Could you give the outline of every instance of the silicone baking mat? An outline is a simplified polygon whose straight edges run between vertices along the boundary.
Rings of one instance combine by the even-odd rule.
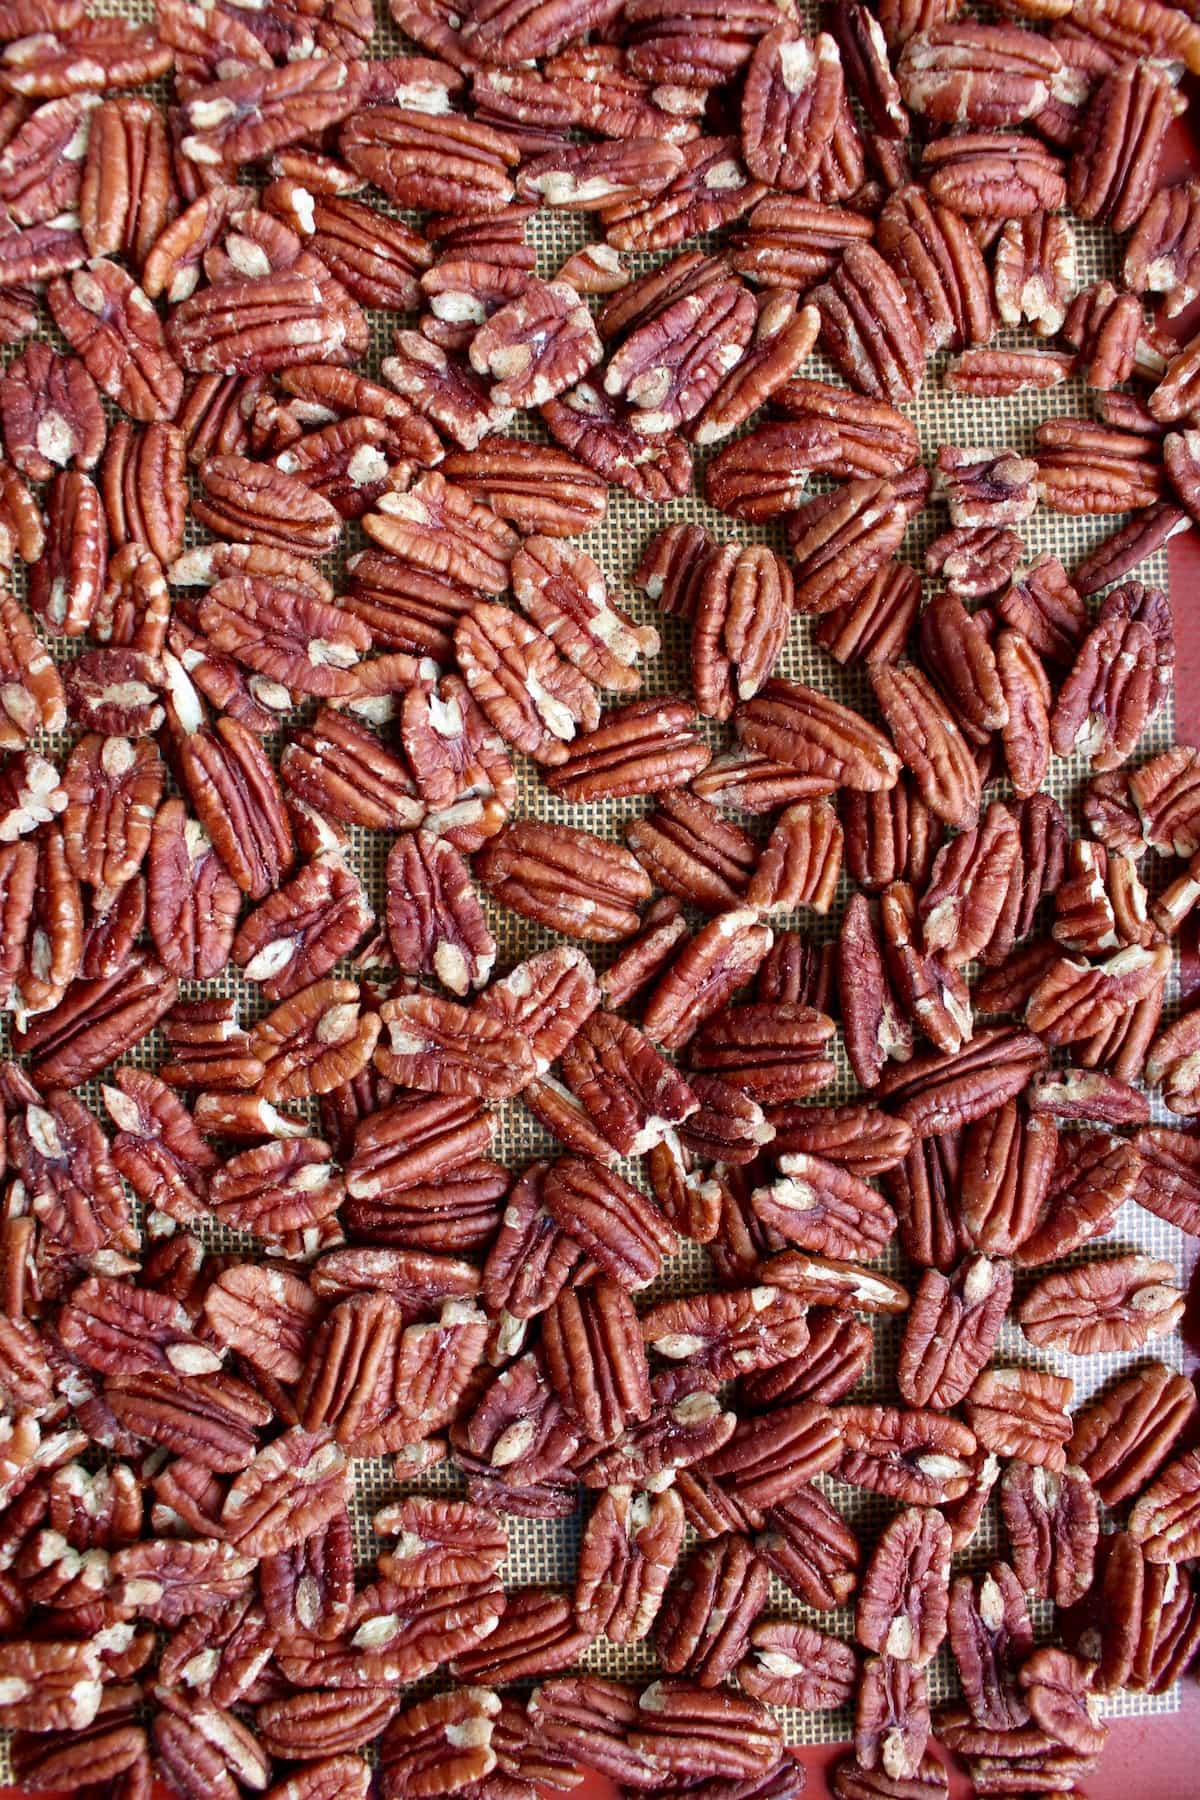
[[[700,497],[705,453],[700,451],[693,493],[660,507],[636,502],[618,488],[610,490],[606,519],[597,529],[576,541],[600,563],[618,603],[662,633],[661,654],[642,663],[645,695],[689,690],[685,625],[663,614],[632,587],[632,573],[648,536],[673,520],[698,520],[720,540],[764,541],[786,548],[782,529],[748,526],[714,511]],[[930,360],[921,394],[908,411],[920,434],[923,461],[930,464],[940,443],[1031,451],[1036,424],[1043,418],[1093,414],[1091,395],[1074,380],[1052,392],[984,402],[955,396],[941,384],[947,356]],[[508,1586],[572,1582],[582,1513],[567,1521],[506,1520],[511,1548],[502,1572]],[[535,766],[518,756],[519,814],[567,822],[619,841],[627,821],[650,807],[646,800],[569,806],[548,793]],[[874,704],[861,671],[840,669],[813,641],[808,621],[795,618],[775,672],[819,686],[871,715]],[[1029,556],[1052,550],[1069,570],[1120,521],[1113,517],[1080,520],[1040,509],[1022,528]],[[1054,1366],[1075,1379],[1075,1405],[1146,1356],[1110,1355],[1079,1359],[1040,1355],[1010,1323],[999,1344],[998,1360]],[[1111,1236],[1079,1254],[1098,1258],[1134,1247],[1181,1266],[1180,1233],[1131,1203],[1120,1212]],[[359,1558],[366,1569],[379,1546],[370,1524],[376,1510],[400,1493],[387,1458],[355,1464],[353,1509]],[[560,1149],[517,1100],[500,1108],[493,1153],[514,1170]],[[543,210],[530,224],[540,274],[550,276],[593,233],[587,218]],[[498,945],[497,976],[557,937],[488,900],[488,917]],[[896,1398],[893,1369],[903,1321],[876,1321],[874,1360],[851,1398]],[[823,1477],[819,1482],[860,1532],[866,1552],[895,1505]],[[654,1667],[652,1644],[616,1647],[601,1637],[587,1651],[585,1667],[608,1676],[638,1679]],[[700,1246],[686,1245],[643,1298],[694,1291],[712,1283],[709,1262]],[[381,918],[388,836],[354,831],[351,857]],[[1108,232],[1076,224],[1079,285],[1116,272],[1117,245]],[[790,1743],[842,1742],[851,1731],[848,1711],[783,1714]],[[852,1611],[817,1614],[773,1579],[770,1608],[775,1615],[799,1617],[848,1639],[853,1637]],[[1055,759],[1048,784],[1078,828],[1078,798],[1088,773],[1082,758]],[[256,988],[231,972],[208,984],[185,984],[184,997],[235,993],[247,1023],[267,1009]],[[899,554],[921,571],[925,544],[949,523],[943,507],[932,505],[914,522]],[[955,1566],[971,1567],[1004,1552],[1003,1535],[990,1508],[974,1541]],[[397,326],[416,322],[393,313],[372,313],[368,374],[376,375]],[[818,938],[832,937],[849,888],[844,885],[825,920],[806,912],[773,920],[778,929],[797,927]],[[1175,1710],[1178,1693],[1155,1696],[1122,1694],[1105,1703],[1110,1714]],[[255,1243],[209,1221],[200,1234],[211,1247],[260,1255]],[[371,54],[378,57],[410,50],[381,7]],[[1139,759],[1172,742],[1172,707],[1165,707],[1139,745]],[[930,1669],[931,1698],[941,1700],[954,1692],[954,1671],[944,1648]],[[359,526],[348,524],[339,551],[322,566],[337,582],[346,557],[365,542]],[[839,1045],[838,1077],[821,1101],[846,1099],[857,1091]],[[154,1032],[127,1059],[153,1069],[162,1059],[161,1039]],[[459,1485],[452,1466],[443,1466],[416,1486],[443,1493]],[[1137,571],[1143,580],[1166,586],[1166,553],[1159,552]],[[139,18],[153,16],[145,0],[94,9]],[[832,366],[814,353],[803,374],[838,380]],[[878,1266],[916,1279],[897,1247]],[[994,343],[1020,347],[1037,341],[1024,332],[1002,332]],[[1177,1342],[1150,1347],[1173,1367],[1181,1360]],[[67,659],[84,647],[79,641],[55,640],[55,655]],[[101,1113],[98,1081],[82,1090],[92,1108]],[[62,760],[68,740],[46,739],[41,745]],[[540,425],[523,417],[519,435],[540,436]],[[644,1185],[640,1164],[628,1163],[621,1173]],[[661,258],[626,258],[636,274]],[[616,952],[587,946],[599,967]],[[1038,1629],[1049,1627],[1049,1608],[1040,1607]],[[310,703],[292,715],[292,723],[316,710]],[[189,523],[189,544],[206,536]],[[49,322],[39,336],[58,341]],[[759,836],[766,822],[744,821]],[[728,734],[709,728],[714,744]],[[148,90],[166,96],[165,83]]]

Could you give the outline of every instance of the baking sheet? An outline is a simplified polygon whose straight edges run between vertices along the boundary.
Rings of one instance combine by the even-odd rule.
[[[662,654],[641,664],[647,696],[689,689],[685,625],[664,615],[631,587],[631,577],[647,537],[671,521],[698,520],[720,540],[764,541],[786,549],[782,528],[749,526],[708,508],[701,494],[706,453],[699,451],[694,493],[658,508],[611,489],[605,522],[577,542],[601,564],[617,602],[662,633]],[[1031,451],[1035,427],[1044,418],[1092,414],[1091,396],[1075,379],[1052,392],[984,402],[954,395],[941,386],[947,355],[931,358],[921,394],[907,411],[918,429],[926,464],[941,443]],[[549,1582],[572,1583],[581,1515],[566,1521],[507,1520],[511,1547],[502,1574],[510,1588]],[[646,800],[570,806],[548,792],[534,764],[518,756],[519,814],[576,825],[618,840],[627,821],[650,808]],[[843,671],[813,642],[809,621],[794,619],[775,673],[812,683],[871,714],[875,709],[861,671]],[[998,1360],[1051,1366],[1074,1377],[1076,1406],[1147,1354],[1073,1358],[1038,1354],[1010,1322],[999,1341]],[[1052,550],[1070,571],[1120,519],[1077,519],[1041,510],[1021,528],[1030,556]],[[1181,1234],[1129,1202],[1119,1214],[1112,1234],[1070,1261],[1137,1248],[1181,1267]],[[399,1493],[387,1458],[355,1464],[353,1509],[357,1550],[365,1570],[379,1547],[369,1524],[375,1511]],[[493,1154],[515,1170],[560,1149],[517,1100],[499,1108]],[[588,219],[542,210],[529,227],[541,275],[553,275],[570,253],[593,236]],[[498,944],[497,975],[558,938],[487,899],[488,919]],[[876,1320],[874,1361],[850,1399],[896,1399],[893,1371],[903,1320]],[[867,1552],[878,1530],[896,1509],[893,1503],[821,1477],[820,1484],[860,1531]],[[654,1668],[652,1645],[615,1646],[600,1638],[583,1659],[586,1667],[603,1675],[640,1679]],[[389,836],[354,830],[351,858],[381,919]],[[695,1291],[712,1282],[707,1255],[690,1244],[669,1262],[646,1298]],[[783,1712],[786,1737],[793,1743],[836,1743],[851,1734],[850,1710],[823,1713]],[[1107,231],[1076,223],[1080,286],[1116,271],[1116,243]],[[815,1614],[773,1577],[770,1610],[853,1639],[852,1610]],[[269,1009],[255,988],[231,971],[212,983],[184,985],[183,998],[234,993],[247,1023]],[[1083,758],[1054,761],[1049,786],[1078,828],[1080,795],[1088,773]],[[949,524],[944,508],[934,505],[912,523],[900,555],[922,570],[924,547]],[[990,1508],[971,1547],[956,1562],[956,1568],[973,1567],[1004,1551],[1003,1535]],[[804,912],[772,919],[777,929],[799,927],[817,938],[833,937],[848,889],[844,879],[837,901],[824,921]],[[392,313],[372,313],[367,373],[376,375],[397,325],[416,322]],[[1179,1690],[1159,1696],[1120,1694],[1104,1703],[1110,1715],[1176,1710]],[[210,1247],[256,1254],[254,1241],[211,1222],[200,1233]],[[931,1699],[939,1701],[956,1690],[952,1666],[944,1646],[929,1670]],[[1142,739],[1139,760],[1172,742],[1172,707],[1166,706]],[[370,51],[377,58],[410,49],[377,5],[380,23]],[[347,524],[338,554],[321,565],[336,582],[347,556],[366,542],[359,526]],[[822,1102],[848,1098],[857,1091],[839,1041],[837,1082],[820,1096]],[[154,1032],[126,1059],[153,1069],[163,1058],[160,1035]],[[415,1487],[444,1493],[458,1485],[453,1469],[441,1467]],[[1160,551],[1137,571],[1142,580],[1167,585],[1166,554]],[[141,19],[154,16],[145,0],[95,8]],[[1177,1340],[1150,1347],[1154,1355],[1178,1367],[1182,1352]],[[916,1279],[896,1247],[877,1266]],[[814,353],[803,374],[838,380],[831,365]],[[997,333],[996,347],[1034,345],[1031,333]],[[65,659],[79,653],[87,641],[54,640],[55,655]],[[98,1081],[91,1081],[82,1095],[101,1116]],[[612,960],[617,948],[587,947],[598,966]],[[637,274],[662,258],[640,256],[624,259]],[[62,761],[69,738],[39,742]],[[621,1173],[645,1185],[639,1163],[623,1163]],[[520,436],[543,436],[538,423],[521,419]],[[1038,1628],[1049,1629],[1051,1608],[1037,1607]],[[766,821],[745,821],[755,835],[765,835]],[[207,537],[189,522],[188,544]],[[50,322],[38,335],[59,343]],[[316,708],[310,701],[294,717],[308,717]],[[714,744],[729,734],[708,726]]]

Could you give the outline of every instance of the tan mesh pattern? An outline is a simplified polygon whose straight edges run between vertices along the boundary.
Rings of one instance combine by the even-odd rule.
[[[632,573],[647,537],[672,520],[697,520],[720,538],[787,544],[782,528],[746,526],[711,509],[699,490],[707,453],[696,453],[696,492],[660,507],[639,503],[614,487],[603,525],[577,541],[600,563],[620,604],[661,631],[662,654],[642,666],[646,695],[689,690],[685,625],[663,615],[630,585]],[[952,395],[940,383],[947,356],[931,358],[922,393],[908,411],[919,431],[924,461],[931,462],[939,444],[1007,446],[1028,454],[1040,419],[1092,414],[1091,398],[1079,380],[1048,393],[984,402]],[[510,1548],[502,1573],[508,1586],[572,1582],[582,1514],[566,1521],[507,1520]],[[520,814],[565,821],[618,840],[627,821],[649,808],[645,800],[568,806],[547,791],[534,764],[517,756]],[[840,669],[814,643],[808,621],[795,619],[775,672],[809,682],[871,714],[874,704],[861,671]],[[1076,1405],[1145,1356],[1109,1355],[1079,1359],[1039,1354],[1010,1322],[1001,1337],[998,1360],[1048,1365],[1074,1377]],[[1121,520],[1076,519],[1041,510],[1021,528],[1030,555],[1052,550],[1070,571]],[[1078,1261],[1136,1247],[1181,1267],[1181,1233],[1129,1202],[1109,1237],[1079,1253]],[[371,1528],[372,1515],[399,1492],[387,1458],[356,1463],[353,1507],[357,1552],[365,1568],[380,1546]],[[493,1154],[515,1170],[560,1148],[517,1100],[499,1108]],[[540,275],[553,275],[570,253],[593,236],[587,219],[543,210],[531,224]],[[557,937],[487,900],[489,922],[498,944],[497,975]],[[895,1399],[894,1369],[903,1320],[876,1322],[874,1362],[851,1398]],[[866,1553],[895,1505],[823,1477],[820,1484],[861,1533]],[[600,1638],[584,1658],[587,1668],[608,1676],[638,1679],[655,1665],[650,1645],[615,1646]],[[351,856],[381,919],[388,836],[354,830]],[[700,1247],[688,1244],[644,1297],[695,1291],[711,1283],[709,1262]],[[848,1711],[783,1715],[788,1741],[809,1744],[843,1741],[852,1729]],[[1116,245],[1108,232],[1077,224],[1080,285],[1116,272]],[[770,1610],[852,1639],[853,1613],[815,1614],[773,1579]],[[230,970],[215,982],[184,985],[183,997],[235,993],[247,1023],[268,1009],[257,989]],[[1079,828],[1078,799],[1088,771],[1082,757],[1053,762],[1049,786]],[[911,526],[900,555],[921,569],[925,545],[949,523],[943,508],[931,505]],[[1005,1551],[994,1507],[956,1567],[974,1567]],[[1162,1696],[1120,1695],[1104,1703],[1112,1715],[1178,1710],[1178,1689]],[[367,373],[376,375],[397,323],[414,323],[395,314],[372,313]],[[847,885],[826,920],[799,914],[778,919],[778,929],[798,927],[819,938],[834,935]],[[209,1220],[200,1233],[210,1247],[256,1254],[254,1242]],[[956,1690],[952,1664],[944,1647],[929,1669],[931,1698],[939,1702]],[[382,5],[371,54],[382,57],[412,48],[393,28]],[[1141,758],[1173,741],[1173,708],[1167,706],[1138,746]],[[322,566],[336,581],[347,556],[366,542],[358,526],[344,530],[341,549]],[[845,1099],[857,1091],[838,1040],[838,1077],[821,1101]],[[154,16],[149,0],[101,1],[94,10],[141,18]],[[161,1036],[154,1032],[126,1059],[153,1069],[162,1059]],[[440,1468],[415,1487],[445,1492],[461,1485],[453,1468]],[[1166,555],[1160,551],[1137,571],[1142,580],[1167,585]],[[1031,347],[1038,341],[1023,331],[997,334],[997,346]],[[804,367],[806,376],[839,379],[819,352]],[[903,1275],[906,1262],[895,1245],[878,1266]],[[1182,1361],[1176,1340],[1151,1350],[1174,1367]],[[522,416],[515,429],[523,437],[543,437],[540,422]],[[52,648],[63,659],[79,654],[79,641],[55,640]],[[83,1098],[101,1114],[98,1081],[84,1087]],[[621,1173],[645,1185],[640,1163],[623,1163]],[[39,743],[62,759],[69,739]],[[1039,1628],[1049,1630],[1051,1609],[1035,1607]],[[627,258],[638,274],[659,258]],[[615,950],[595,947],[597,965],[610,961]],[[0,1048],[7,1043],[7,1019],[0,1019]],[[189,544],[206,536],[189,523]],[[51,323],[38,335],[59,342]],[[800,11],[815,18],[816,8],[801,0]],[[706,727],[715,743],[721,729]],[[759,836],[764,822],[749,821]]]

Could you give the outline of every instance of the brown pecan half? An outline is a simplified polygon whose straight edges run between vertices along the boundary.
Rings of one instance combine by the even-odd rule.
[[[950,1529],[939,1513],[932,1509],[910,1508],[895,1517],[885,1529],[864,1574],[856,1607],[855,1636],[866,1648],[921,1667],[929,1661],[945,1635],[947,1626],[950,1550]]]
[[[933,1506],[961,1497],[970,1486],[971,1474],[967,1459],[975,1453],[975,1435],[954,1418],[926,1410],[910,1410],[878,1405],[847,1405],[833,1410],[846,1447],[836,1471],[842,1480],[919,1505]]]
[[[999,1732],[1023,1726],[1029,1713],[1017,1681],[1017,1667],[1033,1649],[1033,1633],[1020,1583],[1008,1563],[994,1561],[980,1576],[960,1575],[951,1584],[948,1621],[950,1644],[968,1708],[976,1724]]]
[[[1096,1497],[1090,1483],[1080,1470],[1070,1466],[1061,1474],[1016,1460],[1008,1465],[1001,1479],[1000,1496],[1001,1508],[1011,1547],[1013,1565],[1024,1592],[1054,1599],[1056,1605],[1069,1606],[1081,1597],[1091,1583],[1099,1525]]]
[[[911,665],[874,665],[869,671],[873,689],[903,761],[910,770],[923,799],[935,815],[954,827],[970,828],[978,817],[980,786],[978,770],[959,729],[926,676]]]
[[[920,336],[903,286],[881,254],[866,244],[851,244],[828,281],[814,289],[809,297],[821,314],[823,339],[831,356],[849,382],[864,393],[897,404],[911,401],[919,391],[924,371],[924,356]]]
[[[1047,1275],[1030,1290],[1017,1312],[1024,1333],[1035,1345],[1065,1348],[1078,1355],[1105,1348],[1135,1348],[1174,1329],[1183,1309],[1183,1297],[1172,1282],[1173,1265],[1142,1255],[1132,1255]]]
[[[737,1668],[738,1683],[748,1692],[770,1704],[824,1711],[845,1704],[854,1690],[858,1664],[851,1647],[800,1622],[764,1620],[751,1629],[747,1655]]]
[[[714,1688],[734,1668],[745,1650],[751,1625],[767,1601],[768,1567],[744,1536],[732,1532],[701,1545],[684,1565],[681,1580],[671,1591],[660,1610],[655,1639],[659,1661],[668,1674],[688,1674],[703,1688]]]
[[[1122,63],[1101,81],[1092,97],[1069,171],[1069,197],[1072,208],[1082,219],[1107,221],[1115,231],[1125,232],[1137,221],[1153,192],[1163,137],[1181,105],[1168,70],[1151,63]]]
[[[516,821],[486,844],[476,859],[475,871],[482,885],[499,900],[525,915],[571,935],[595,941],[610,941],[634,934],[639,925],[638,907],[651,896],[652,883],[630,852],[572,827],[529,820]]]
[[[897,1381],[902,1397],[912,1406],[948,1407],[959,1403],[991,1357],[1011,1298],[1013,1273],[1006,1263],[976,1254],[965,1259],[949,1278],[935,1269],[925,1269],[912,1302],[899,1355]]]
[[[49,282],[46,298],[56,323],[101,390],[133,419],[150,420],[174,418],[182,396],[183,372],[169,350],[158,315],[144,292],[119,265],[104,258],[94,258],[86,267]]]

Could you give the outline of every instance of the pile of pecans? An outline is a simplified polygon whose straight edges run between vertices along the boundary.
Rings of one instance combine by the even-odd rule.
[[[844,0],[809,34],[785,0],[389,0],[417,54],[372,59],[369,0],[158,0],[155,24],[85,14],[82,0],[0,0],[0,435],[0,991],[13,1059],[0,1064],[0,1718],[22,1788],[146,1800],[156,1777],[183,1800],[531,1799],[596,1767],[632,1794],[790,1800],[804,1785],[774,1709],[855,1707],[854,1749],[831,1777],[838,1800],[942,1800],[946,1751],[965,1758],[976,1795],[1074,1793],[1103,1748],[1102,1696],[1168,1688],[1200,1652],[1200,1465],[1192,1384],[1150,1359],[1078,1405],[1064,1358],[1138,1352],[1174,1331],[1185,1305],[1170,1262],[1102,1244],[1126,1202],[1200,1233],[1200,1138],[1152,1122],[1150,1089],[1177,1115],[1200,1112],[1200,1008],[1160,1027],[1175,933],[1200,900],[1200,759],[1188,748],[1132,759],[1172,686],[1171,607],[1136,572],[1200,507],[1200,337],[1178,350],[1142,297],[1177,315],[1200,294],[1200,183],[1157,187],[1181,72],[1200,73],[1200,24],[1156,0],[1004,0],[996,23],[959,22],[955,0]],[[690,694],[641,695],[659,632],[621,609],[580,537],[604,520],[610,486],[655,503],[689,494],[697,454],[712,507],[787,540],[675,521],[643,546],[636,585],[687,628]],[[1040,424],[1032,451],[943,443],[930,472],[905,407],[943,350],[945,386],[981,401],[1083,380],[1096,414]],[[506,1518],[560,1521],[585,1508],[575,1585],[505,1589]],[[621,840],[516,811],[522,756],[563,806],[642,799]],[[873,716],[772,671],[791,632],[869,680]],[[1038,506],[1117,525],[1075,569],[1027,550],[1019,529]],[[593,214],[597,239],[543,280],[525,232],[540,207]],[[374,1565],[355,1571],[354,1459],[385,1457],[401,1496],[376,1513]],[[1122,280],[1078,288],[1069,209],[1122,235]],[[516,1172],[491,1157],[499,1107],[520,1102],[559,1151]],[[654,1643],[662,1676],[643,1686],[577,1671],[595,1640]],[[904,1316],[893,1404],[852,1399],[886,1316]],[[638,1302],[684,1238],[708,1248],[706,1291]],[[819,1475],[896,1503],[877,1543],[862,1546]],[[1054,757],[1089,762],[1080,837],[1046,788]],[[495,977],[501,908],[541,928],[549,946]],[[962,1697],[931,1720],[926,1668],[947,1637]],[[389,834],[384,895],[367,893],[353,831]],[[947,507],[922,572],[899,558],[912,519]],[[391,354],[368,375],[369,310],[397,315]],[[1015,1368],[992,1360],[1010,1314],[1039,1356]],[[995,1493],[1008,1559],[969,1554]],[[1063,1608],[1058,1643],[1035,1643],[1030,1599]],[[839,1033],[862,1096],[831,1105]],[[465,1498],[421,1492],[422,1475],[451,1458]],[[807,1621],[853,1603],[856,1648]],[[776,926],[837,905],[837,936]],[[818,340],[846,385],[801,373]],[[770,1617],[772,1574],[807,1610]],[[228,973],[264,996],[243,1024]],[[876,1266],[898,1234],[906,1280]],[[667,252],[634,278],[622,253]],[[171,77],[170,105],[132,92]]]

